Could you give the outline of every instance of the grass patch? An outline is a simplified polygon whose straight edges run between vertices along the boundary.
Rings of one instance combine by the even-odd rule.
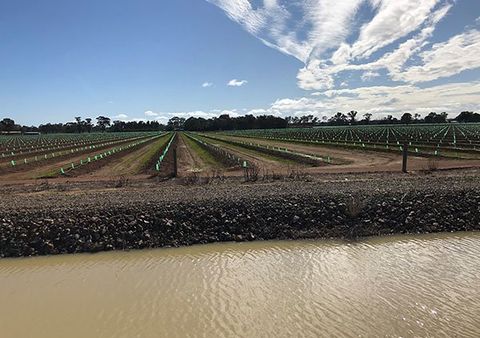
[[[160,151],[166,144],[169,140],[171,135],[167,134],[161,137],[152,144],[151,145],[149,150],[142,156],[138,159],[139,166],[137,167],[141,168],[145,168],[151,161],[154,156],[159,156]]]
[[[299,162],[281,157],[279,157],[259,151],[254,150],[246,148],[240,145],[233,145],[227,142],[223,142],[218,139],[213,140],[213,139],[204,138],[200,135],[196,136],[206,142],[213,144],[217,144],[223,147],[228,150],[229,148],[246,154],[252,156],[261,158],[289,165],[298,165]]]
[[[185,136],[182,132],[181,134],[180,134],[188,148],[192,149],[202,160],[204,163],[213,168],[222,168],[224,167],[220,162],[216,160],[212,154],[209,151],[202,147],[196,142],[190,138]]]

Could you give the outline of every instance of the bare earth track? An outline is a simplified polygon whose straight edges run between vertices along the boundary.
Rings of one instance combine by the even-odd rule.
[[[382,152],[352,150],[336,147],[330,147],[315,145],[309,145],[293,142],[286,142],[253,138],[228,137],[232,139],[247,141],[265,145],[284,147],[298,152],[318,154],[323,156],[327,155],[344,159],[352,163],[339,165],[309,168],[307,172],[316,173],[337,173],[360,172],[393,172],[397,171],[401,168],[402,160],[401,154],[397,154]],[[438,169],[471,168],[480,166],[480,160],[459,160],[440,157],[434,160]],[[429,159],[425,157],[408,156],[408,169],[414,171],[424,170],[428,169],[429,163]]]
[[[177,152],[178,176],[182,177],[187,176],[192,173],[206,172],[207,171],[213,169],[212,166],[204,161],[195,150],[188,146],[188,144],[185,139],[186,135],[181,134],[178,135]]]
[[[150,159],[147,158],[153,147],[160,148],[166,141],[165,137],[161,137],[160,139],[157,139],[152,142],[148,142],[137,149],[128,153],[121,157],[116,159],[96,170],[83,175],[89,177],[107,177],[130,176],[135,176],[139,175],[143,178],[149,176],[142,172],[146,163]],[[157,156],[156,152],[153,156]]]

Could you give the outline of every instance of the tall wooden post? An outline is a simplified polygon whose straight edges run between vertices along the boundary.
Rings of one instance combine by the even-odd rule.
[[[408,153],[408,144],[406,141],[403,145],[403,156],[402,167],[402,171],[403,173],[407,173],[407,169]]]

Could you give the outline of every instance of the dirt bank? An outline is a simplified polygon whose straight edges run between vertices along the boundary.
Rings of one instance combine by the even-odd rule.
[[[261,182],[247,184],[233,181],[199,186],[183,186],[172,182],[144,184],[116,189],[108,188],[86,189],[84,185],[62,191],[54,189],[26,193],[16,190],[4,193],[0,205],[0,256],[5,257],[131,249],[187,245],[220,241],[234,241],[311,238],[354,238],[358,236],[468,230],[480,230],[480,172],[470,171],[425,176],[409,175],[353,175],[325,177],[321,180],[303,181]]]

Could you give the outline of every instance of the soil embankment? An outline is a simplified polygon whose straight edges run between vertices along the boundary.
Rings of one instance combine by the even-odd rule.
[[[348,238],[399,233],[413,233],[480,230],[480,172],[476,171],[439,173],[432,175],[334,175],[311,181],[292,181],[260,182],[249,184],[232,181],[225,183],[191,186],[182,186],[172,182],[103,189],[81,186],[63,188],[59,192],[54,185],[43,191],[27,193],[14,189],[5,192],[0,202],[0,256],[5,257],[133,249],[187,245],[223,241],[314,238]]]

